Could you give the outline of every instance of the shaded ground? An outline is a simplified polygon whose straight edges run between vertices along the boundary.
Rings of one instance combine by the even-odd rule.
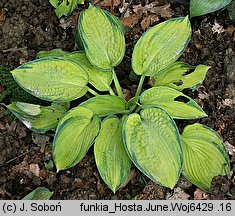
[[[194,186],[182,177],[173,191],[150,182],[133,167],[128,184],[114,195],[107,187],[99,176],[91,149],[83,161],[73,168],[56,174],[55,169],[49,170],[44,167],[52,159],[51,148],[52,137],[33,133],[27,129],[24,125],[8,113],[4,108],[0,108],[0,199],[20,199],[37,187],[44,186],[54,192],[53,199],[174,199],[235,199],[235,193],[235,159],[233,149],[235,145],[235,49],[234,45],[235,39],[234,22],[229,19],[227,11],[223,10],[212,14],[192,19],[193,37],[187,49],[180,59],[194,65],[203,64],[211,66],[203,85],[195,92],[188,92],[203,108],[209,117],[198,121],[216,130],[223,138],[230,150],[231,164],[231,181],[223,177],[216,177],[212,184],[212,195],[207,194]],[[16,67],[23,63],[34,59],[37,52],[41,50],[47,50],[58,48],[69,51],[76,50],[75,39],[75,31],[79,12],[86,6],[79,6],[72,15],[59,20],[54,14],[54,10],[47,0],[1,0],[0,5],[0,65],[11,68]],[[188,9],[188,1],[162,0],[155,7],[164,6],[159,15],[151,16],[152,22],[147,23],[150,14],[143,14],[139,17],[132,11],[138,6],[140,1],[134,1],[124,18],[125,22],[129,27],[126,35],[127,49],[125,57],[118,70],[118,76],[127,94],[131,94],[135,91],[136,85],[129,82],[128,75],[131,69],[130,59],[134,44],[147,28],[170,17],[186,16]],[[115,14],[120,17],[122,10],[126,5],[121,4],[115,7]],[[142,1],[142,6],[147,5],[154,1]],[[179,122],[180,128],[184,126],[187,122]],[[170,7],[166,7],[167,3],[171,3]]]

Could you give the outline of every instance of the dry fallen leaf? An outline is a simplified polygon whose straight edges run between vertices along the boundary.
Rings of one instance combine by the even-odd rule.
[[[176,187],[175,189],[174,187],[173,194],[169,193],[169,192],[167,193],[166,200],[188,200],[190,197],[190,195],[186,193],[186,192],[179,187]]]
[[[0,9],[0,26],[4,24],[6,18],[6,14],[4,10]]]
[[[124,26],[132,28],[137,24],[141,16],[137,14],[133,14],[133,15],[128,16],[130,17],[125,17],[121,20]]]
[[[61,17],[59,26],[63,28],[65,30],[69,28],[69,26],[70,28],[72,24],[72,20],[69,18],[62,18]]]
[[[31,164],[29,165],[27,161],[22,161],[21,163],[12,167],[11,171],[14,173],[25,173],[30,172],[35,175],[35,176],[40,177],[40,169],[38,164]]]
[[[104,1],[100,0],[102,1],[97,2],[97,6],[98,5],[102,7],[110,7],[112,4],[112,0],[102,0]],[[120,4],[120,0],[113,0],[113,6],[115,6],[115,7],[119,5]]]
[[[225,107],[229,107],[232,108],[234,104],[234,101],[232,99],[226,98],[226,99],[222,101],[222,102]]]
[[[152,13],[162,17],[168,19],[172,17],[174,13],[172,9],[170,8],[170,4],[166,4],[162,6],[157,6],[158,4],[158,2],[154,2],[147,5],[143,6],[140,4],[136,6],[133,6],[133,11],[137,14],[141,14]]]
[[[120,13],[124,13],[123,12],[126,10],[125,14],[124,17],[129,17],[130,15],[130,8],[128,8],[127,7],[128,6],[128,2],[125,2],[125,0],[122,0],[122,6],[118,6],[120,7],[118,8]],[[128,9],[127,10],[125,9],[127,8]]]
[[[194,200],[207,200],[208,198],[208,194],[204,191],[198,188],[197,188],[195,192],[194,193]]]
[[[40,175],[40,169],[38,165],[39,164],[30,164],[29,167],[30,172],[32,172],[35,176],[39,177]]]
[[[212,27],[212,31],[214,35],[215,33],[222,34],[220,33],[224,32],[224,30],[223,26],[222,26],[218,23],[217,22],[215,19],[214,24]]]
[[[166,188],[155,183],[151,181],[145,186],[145,187],[142,193],[138,195],[137,195],[136,199],[139,200],[164,200],[165,198],[166,192]]]
[[[235,27],[233,25],[229,25],[224,31],[225,32],[231,37],[232,37],[235,32]]]
[[[26,170],[28,170],[28,166],[29,168],[28,163],[27,161],[21,161],[23,162],[12,167],[11,172],[16,173],[21,173]]]
[[[159,21],[159,16],[160,16],[167,19],[171,18],[173,15],[174,14],[172,9],[170,9],[170,4],[167,4],[160,6],[158,1],[154,1],[156,2],[153,2],[144,6],[141,5],[141,4],[133,6],[133,10],[135,14],[131,15],[130,13],[126,14],[124,18],[122,20],[123,24],[128,27],[134,27],[138,22],[141,17],[143,17],[143,19],[140,24],[141,24],[141,26],[144,30],[148,29],[151,25],[158,21]],[[118,10],[121,12],[123,12],[124,7],[121,9]]]
[[[156,15],[160,15],[161,17],[169,19],[170,18],[174,15],[174,13],[172,9],[170,8],[170,4],[166,4],[162,6],[155,7],[154,3],[151,3],[150,5],[152,4],[153,6],[154,7],[150,7],[149,10],[151,13],[155,13]]]
[[[203,45],[198,43],[195,44],[195,45],[197,49],[202,49],[203,47]]]
[[[148,10],[144,7],[146,6],[142,6],[141,4],[137,5],[134,5],[133,8],[134,13],[139,14],[143,14],[147,12]]]
[[[152,15],[154,14],[150,15],[146,17],[142,20],[140,24],[141,24],[141,26],[144,30],[148,29],[151,25],[158,21],[159,21],[159,17],[156,15]]]
[[[209,99],[209,95],[205,92],[201,93],[199,93],[198,96],[199,99],[203,100],[207,99],[208,100]]]
[[[101,0],[91,0],[91,3],[94,5],[98,4]]]
[[[235,156],[235,147],[232,145],[227,141],[225,143],[226,148],[227,147],[229,155],[234,156]]]
[[[163,200],[165,199],[166,189],[165,187],[164,189],[164,187],[157,184],[151,181],[145,186],[145,187],[143,191],[143,192],[138,195],[137,195],[136,199],[139,200]]]
[[[126,186],[132,179],[136,177],[136,173],[132,170],[130,173],[130,174],[127,179],[126,182],[120,187],[122,188],[126,187]]]

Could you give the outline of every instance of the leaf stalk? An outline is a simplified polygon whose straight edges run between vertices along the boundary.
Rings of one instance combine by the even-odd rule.
[[[89,92],[95,96],[99,95],[96,91],[90,88],[88,88],[88,92]]]
[[[135,97],[139,97],[143,84],[145,79],[145,75],[142,74],[142,75],[139,82],[135,96]]]
[[[123,93],[121,89],[121,87],[115,72],[113,68],[113,74],[114,82],[118,95],[119,96],[123,98],[124,98]]]

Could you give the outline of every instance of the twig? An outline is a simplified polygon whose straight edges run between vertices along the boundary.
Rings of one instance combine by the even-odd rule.
[[[11,48],[4,50],[1,51],[4,53],[14,51],[18,51],[25,50],[28,48],[26,47],[19,48],[15,47],[16,48]]]
[[[133,1],[134,0],[130,0],[128,4],[123,12],[121,16],[121,20],[125,15],[126,13]]]
[[[114,13],[114,0],[111,0],[111,6],[110,11],[113,15]]]
[[[32,151],[33,150],[28,150],[30,151],[27,151],[19,155],[14,158],[11,159],[5,163],[1,165],[0,164],[0,168],[3,167],[12,162],[18,158],[22,157],[23,156]]]

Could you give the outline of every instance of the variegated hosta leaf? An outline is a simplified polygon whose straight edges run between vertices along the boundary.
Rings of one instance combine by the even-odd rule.
[[[41,112],[40,105],[31,104],[22,102],[16,102],[16,106],[27,115],[34,116],[36,116],[40,114]]]
[[[133,110],[134,110],[134,109],[136,106],[138,102],[139,97],[134,97],[130,99],[127,104],[128,109]]]
[[[119,26],[124,33],[125,31],[125,27],[122,21],[114,15],[105,10],[103,10],[104,14],[105,12],[107,16],[114,22],[116,22],[117,26],[118,24]]]
[[[107,91],[110,89],[110,85],[113,79],[113,72],[111,71],[103,71],[99,69],[94,67],[89,61],[87,58],[85,53],[83,52],[74,52],[72,53],[67,55],[66,57],[75,61],[79,64],[87,71],[89,78],[89,83],[94,86],[97,90],[102,91]]]
[[[100,118],[91,111],[85,108],[81,107],[77,107],[69,111],[61,120],[58,125],[53,144],[53,152],[54,160],[56,165],[57,171],[66,169],[71,167],[75,165],[81,161],[86,154],[89,148],[90,148],[99,132],[100,128]]]
[[[87,91],[88,75],[86,71],[80,66],[74,62],[68,59],[56,58],[43,58],[38,60],[27,63],[17,68],[11,72],[14,78],[19,85],[25,90],[31,94],[39,98],[50,101],[61,102],[71,101],[83,96]]]
[[[93,66],[89,61],[86,56],[85,52],[81,51],[69,53],[70,52],[65,52],[60,49],[54,49],[50,51],[42,51],[37,54],[37,58],[54,57],[61,57],[70,59],[74,61],[85,69],[88,74],[89,78],[89,83],[94,86],[97,90],[102,91],[108,91],[113,78],[113,72],[111,71],[103,71]]]
[[[190,0],[190,15],[191,17],[200,16],[209,13],[211,13],[220,9],[228,5],[232,0],[206,0],[208,1],[202,0]]]
[[[124,147],[122,136],[122,122],[115,116],[108,116],[102,123],[101,130],[99,135],[95,143],[94,148],[95,159],[99,172],[101,176],[104,181],[114,193],[125,183],[129,175],[130,171],[131,161],[127,154],[127,153]]]
[[[141,115],[135,114],[131,114],[126,120],[123,127],[123,131],[124,143],[127,151],[132,161],[136,166],[142,172],[152,180],[172,189],[175,185],[180,175],[182,164],[182,150],[180,136],[176,125],[174,121],[165,111],[160,108],[156,107],[147,107],[141,111]]]
[[[85,48],[84,47],[81,36],[80,35],[78,29],[77,29],[75,38],[78,49],[78,50],[83,51],[84,51]]]
[[[51,106],[42,106],[38,105],[19,102],[14,102],[6,106],[13,114],[23,122],[26,126],[27,127],[33,131],[40,133],[44,133],[49,130],[55,129],[57,126],[60,119],[67,111],[69,107],[69,103],[52,103]],[[37,107],[36,110],[37,110],[35,113],[35,107]]]
[[[179,58],[186,47],[190,39],[191,33],[191,28],[189,19],[187,17],[181,18],[171,19],[159,24],[155,26],[149,30],[140,38],[135,46],[132,57],[132,65],[134,72],[138,75],[153,76],[162,70],[168,67],[172,64]]]
[[[160,73],[154,76],[155,81],[154,86],[167,86],[175,89],[180,91],[186,88],[191,88],[193,89],[203,82],[204,78],[205,78],[206,74],[210,67],[209,67],[205,65],[199,65],[196,67],[194,67],[186,63],[182,62],[175,62],[174,64]],[[187,73],[188,70],[191,70],[194,69],[194,71],[188,74]]]
[[[37,188],[23,198],[22,200],[49,200],[53,194],[53,192],[52,192],[46,188],[44,187],[39,187]]]
[[[61,49],[52,49],[54,50],[46,51],[42,51],[38,52],[36,57],[37,59],[51,57],[63,57],[69,54],[69,53],[64,51]]]
[[[206,191],[210,191],[210,187],[213,177],[220,175],[230,175],[230,161],[225,147],[221,139],[216,132],[209,128],[203,125],[196,123],[197,124],[190,125],[185,128],[181,137],[183,146],[183,156],[184,160],[183,167],[183,173],[186,178],[194,184],[200,188]]]
[[[82,40],[85,50],[87,56],[90,62],[95,66],[101,69],[106,70],[110,70],[116,66],[120,63],[124,56],[125,50],[125,42],[124,35],[122,30],[115,20],[105,12],[99,8],[94,6],[90,5],[90,7],[82,12],[79,19],[78,30]]]
[[[143,107],[146,107],[151,105],[160,107],[167,111],[173,118],[180,119],[195,119],[204,117],[208,116],[206,114],[194,100],[184,94],[183,93],[171,88],[163,86],[158,86],[160,87],[154,87],[147,90],[143,92],[140,98],[140,102]]]
[[[122,22],[122,21],[112,14],[105,10],[103,10],[104,14],[105,12],[108,17],[109,15],[109,18],[115,22],[116,22],[117,26],[118,24],[119,26],[122,30],[124,33],[125,31],[125,27]],[[84,50],[84,48],[81,37],[78,31],[77,30],[76,37],[76,42],[79,49],[80,50]]]
[[[102,117],[114,114],[123,113],[123,114],[128,112],[127,107],[127,102],[122,98],[118,96],[106,95],[101,95],[94,97],[84,102],[79,105],[80,107],[84,107],[90,110],[95,114],[100,115],[98,116]]]

